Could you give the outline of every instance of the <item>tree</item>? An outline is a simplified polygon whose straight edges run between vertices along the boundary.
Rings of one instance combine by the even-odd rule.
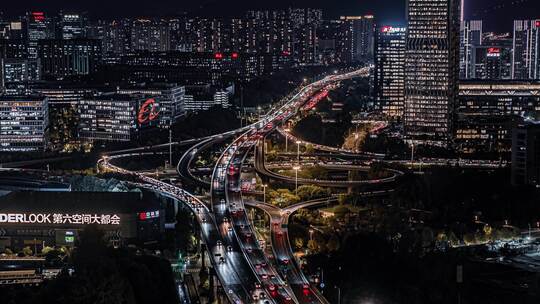
[[[24,247],[22,250],[22,254],[23,252],[24,256],[29,256],[33,255],[33,253],[32,249],[28,246]]]
[[[301,250],[304,246],[304,239],[302,238],[295,238],[295,248],[296,246],[297,250]]]
[[[320,247],[316,240],[315,239],[311,239],[310,241],[309,239],[307,246],[310,253],[317,253],[319,251]]]
[[[47,255],[50,252],[54,250],[54,248],[47,246],[43,247],[43,248],[41,252],[43,255]]]
[[[463,241],[468,245],[474,244],[476,242],[475,237],[476,236],[472,233],[466,233],[463,237]]]
[[[330,252],[334,252],[338,250],[339,250],[340,244],[338,237],[336,235],[332,235],[329,240],[326,246],[327,250]]]
[[[298,188],[297,196],[298,195],[301,201],[311,200],[321,198],[328,197],[330,194],[330,190],[318,186],[312,185],[303,185],[299,187]]]

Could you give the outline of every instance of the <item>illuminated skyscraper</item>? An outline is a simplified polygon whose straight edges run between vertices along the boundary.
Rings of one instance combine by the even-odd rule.
[[[405,77],[404,71],[405,57],[406,28],[402,27],[382,26],[377,32],[375,55],[375,75],[376,105],[385,115],[396,118],[403,116],[404,87]]]
[[[46,17],[45,13],[41,12],[30,12],[26,14],[25,23],[25,29],[26,37],[28,48],[28,59],[38,59],[38,53],[37,46],[39,41],[45,39],[54,39],[54,33],[52,20]]]
[[[408,0],[408,25],[405,61],[405,90],[404,127],[405,135],[408,140],[431,144],[445,145],[452,139],[452,128],[459,73],[459,42],[460,4],[459,0]]]
[[[540,79],[540,19],[536,20],[518,20],[514,21],[513,49],[514,49],[512,64],[512,79]]]

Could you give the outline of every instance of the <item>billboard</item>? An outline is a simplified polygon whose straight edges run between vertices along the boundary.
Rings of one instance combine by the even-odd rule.
[[[120,225],[120,216],[116,214],[71,214],[49,213],[0,213],[0,224],[40,224],[61,225],[65,224],[86,225],[92,224],[103,225]]]
[[[500,48],[492,47],[487,49],[487,57],[500,57],[500,52],[501,52]]]

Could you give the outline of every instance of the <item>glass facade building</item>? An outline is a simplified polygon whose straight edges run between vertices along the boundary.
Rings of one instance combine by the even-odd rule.
[[[395,119],[403,115],[404,88],[405,78],[404,69],[405,57],[406,27],[401,27],[383,26],[377,30],[377,39],[375,53],[375,76],[376,104],[378,109],[384,114]]]
[[[459,44],[460,2],[453,0],[408,0],[408,25],[405,61],[405,84],[404,129],[406,138],[410,141],[420,142],[427,144],[445,145],[452,138],[454,107],[457,91],[457,83],[459,75]]]

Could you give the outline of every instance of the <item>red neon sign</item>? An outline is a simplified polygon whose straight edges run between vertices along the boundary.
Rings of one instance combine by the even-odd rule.
[[[150,98],[144,102],[140,108],[138,116],[138,120],[139,124],[143,124],[147,122],[150,122],[156,119],[159,115],[159,111],[157,110],[157,106],[154,98]]]
[[[216,53],[215,55],[215,59],[223,59],[223,54],[221,53]]]
[[[43,12],[32,12],[31,14],[33,18],[33,20],[37,22],[39,21],[43,21],[45,20],[45,16]]]
[[[238,53],[235,52],[231,54],[232,59],[237,59],[239,57]]]
[[[491,54],[496,54],[500,53],[500,49],[498,48],[488,48],[488,53]]]

